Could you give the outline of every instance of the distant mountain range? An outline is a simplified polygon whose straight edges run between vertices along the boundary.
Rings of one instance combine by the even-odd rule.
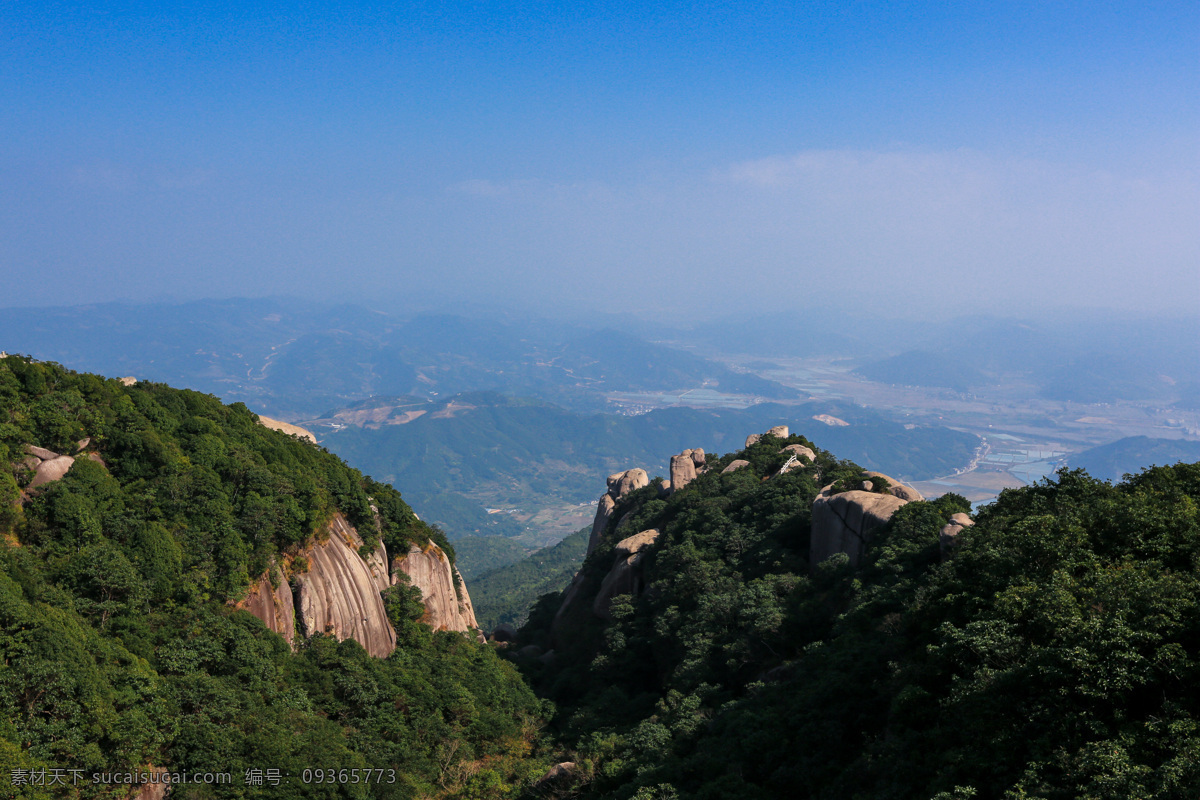
[[[360,307],[325,305],[287,299],[205,300],[182,304],[120,304],[38,309],[8,309],[0,319],[0,348],[62,363],[68,367],[173,383],[215,394],[227,402],[245,402],[256,411],[286,420],[312,417],[375,395],[414,395],[427,399],[468,391],[489,390],[541,399],[584,411],[605,409],[607,393],[707,388],[777,400],[799,398],[797,391],[751,374],[738,372],[683,350],[662,346],[622,331],[538,320],[508,320],[449,315],[397,316]]]
[[[1114,482],[1121,480],[1124,474],[1136,474],[1151,466],[1169,466],[1179,462],[1190,463],[1200,461],[1200,442],[1135,436],[1125,438],[1078,453],[1069,459],[1069,466],[1084,469],[1094,477]]]
[[[963,392],[982,387],[1019,381],[1033,384],[1039,396],[1049,399],[1085,403],[1152,401],[1192,409],[1200,405],[1200,320],[1116,320],[1067,323],[1054,321],[1031,323],[1008,320],[961,321],[953,330],[942,330],[916,346],[904,347],[899,354],[863,358],[857,372],[870,380],[900,385],[943,387]]]

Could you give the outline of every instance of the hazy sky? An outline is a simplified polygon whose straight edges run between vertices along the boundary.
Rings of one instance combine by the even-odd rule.
[[[385,303],[479,301],[711,313],[752,307],[801,309],[818,301],[946,314],[1067,304],[1137,310],[1196,311],[1200,306],[1200,5],[1195,2],[909,2],[637,4],[503,3],[294,4],[292,9],[217,3],[25,3],[0,3],[0,305],[276,294]]]

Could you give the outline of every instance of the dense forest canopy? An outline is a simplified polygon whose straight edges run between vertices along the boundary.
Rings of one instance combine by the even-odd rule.
[[[807,562],[812,503],[821,484],[847,482],[862,471],[822,450],[808,469],[779,474],[783,444],[808,441],[767,438],[743,452],[722,457],[683,490],[663,499],[652,484],[622,499],[603,542],[583,565],[575,602],[544,596],[522,632],[523,639],[555,650],[555,659],[524,659],[522,666],[538,688],[558,703],[557,731],[573,747],[581,769],[564,795],[624,798],[1071,798],[1194,797],[1200,786],[1200,465],[1154,468],[1115,487],[1074,470],[1035,486],[1006,491],[948,546],[940,536],[951,515],[969,510],[957,495],[905,504],[875,533],[857,570],[840,554],[816,565]],[[612,598],[607,621],[594,614],[592,603],[611,567],[616,540],[646,529],[661,531],[642,559],[644,590]],[[721,474],[734,456],[751,461],[748,468]]]
[[[264,428],[243,405],[226,406],[210,396],[151,383],[131,385],[9,355],[0,363],[0,531],[0,775],[7,785],[13,770],[71,769],[94,773],[222,771],[234,776],[229,786],[178,785],[173,797],[498,797],[546,769],[529,755],[543,709],[515,672],[488,647],[455,633],[435,633],[417,621],[424,608],[403,584],[384,594],[399,643],[391,658],[371,658],[357,642],[316,634],[293,651],[257,619],[231,605],[244,596],[251,580],[273,566],[273,581],[302,566],[289,558],[338,510],[357,524],[371,550],[380,535],[391,553],[432,539],[453,554],[441,534],[418,521],[394,489],[365,477],[320,448]],[[31,489],[26,445],[78,455],[61,480]],[[127,787],[83,782],[66,790],[27,785],[11,790],[21,797],[126,797]],[[303,783],[304,768],[387,769],[382,784]],[[247,784],[247,771],[271,768],[289,777],[280,786]]]
[[[62,789],[11,781],[56,769],[93,773],[220,770],[232,774],[230,785],[178,784],[175,797],[736,798],[1183,798],[1200,793],[1200,475],[1200,464],[1152,468],[1115,485],[1069,470],[1035,486],[1005,492],[951,539],[943,529],[969,505],[955,494],[904,503],[872,533],[856,566],[843,554],[810,564],[813,503],[822,489],[857,491],[864,470],[799,436],[763,438],[737,453],[711,454],[698,477],[671,494],[654,483],[621,496],[606,529],[566,593],[547,592],[533,605],[517,642],[484,644],[420,624],[423,605],[403,583],[383,593],[399,645],[388,658],[372,658],[357,642],[319,634],[290,646],[237,604],[258,575],[286,581],[304,545],[338,512],[395,551],[444,538],[418,520],[393,488],[372,481],[320,448],[266,428],[243,406],[153,383],[129,385],[14,356],[0,359],[0,755],[2,795],[18,797],[127,797],[126,786],[86,781]],[[629,540],[640,537],[637,588],[597,600]],[[36,486],[29,447],[75,456],[62,478]],[[304,769],[383,770],[383,783],[304,782]],[[540,557],[565,578],[584,544],[582,535]],[[504,587],[515,597],[537,587],[540,575],[512,573]],[[247,780],[264,768],[287,776],[277,785]],[[789,447],[816,455],[791,462]]]

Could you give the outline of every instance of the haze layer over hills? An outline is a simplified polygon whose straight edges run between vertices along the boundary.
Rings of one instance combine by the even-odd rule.
[[[8,310],[0,320],[0,347],[59,361],[69,366],[168,381],[245,402],[256,412],[305,425],[326,444],[356,464],[404,487],[415,508],[454,537],[498,535],[520,538],[526,550],[551,542],[586,523],[595,494],[594,476],[636,465],[663,471],[662,455],[690,446],[722,449],[746,430],[809,419],[814,441],[883,471],[921,482],[923,492],[957,491],[978,502],[1051,472],[1072,454],[1131,435],[1183,442],[1200,439],[1194,392],[1200,384],[1200,334],[1194,321],[1109,318],[1102,324],[1066,316],[1041,320],[962,319],[903,322],[812,308],[803,315],[744,315],[671,325],[630,316],[595,314],[584,324],[491,313],[396,315],[353,306],[270,299]],[[1117,470],[1136,473],[1153,454],[1126,449]],[[469,565],[476,547],[514,557],[524,550],[472,542],[462,550]]]

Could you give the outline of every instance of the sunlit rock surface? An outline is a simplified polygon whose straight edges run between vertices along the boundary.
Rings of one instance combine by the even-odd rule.
[[[372,655],[384,658],[391,653],[396,643],[395,633],[387,617],[374,574],[357,552],[363,543],[357,532],[338,512],[329,524],[327,541],[314,543],[305,552],[309,565],[308,571],[297,575],[297,608],[303,633],[308,636],[318,633],[328,633],[340,639],[354,638]]]
[[[420,589],[426,610],[424,621],[436,630],[443,630],[467,632],[479,628],[466,587],[444,551],[433,542],[423,547],[414,543],[405,555],[394,559],[392,566],[392,582],[397,584],[399,571],[407,574],[410,584]]]

